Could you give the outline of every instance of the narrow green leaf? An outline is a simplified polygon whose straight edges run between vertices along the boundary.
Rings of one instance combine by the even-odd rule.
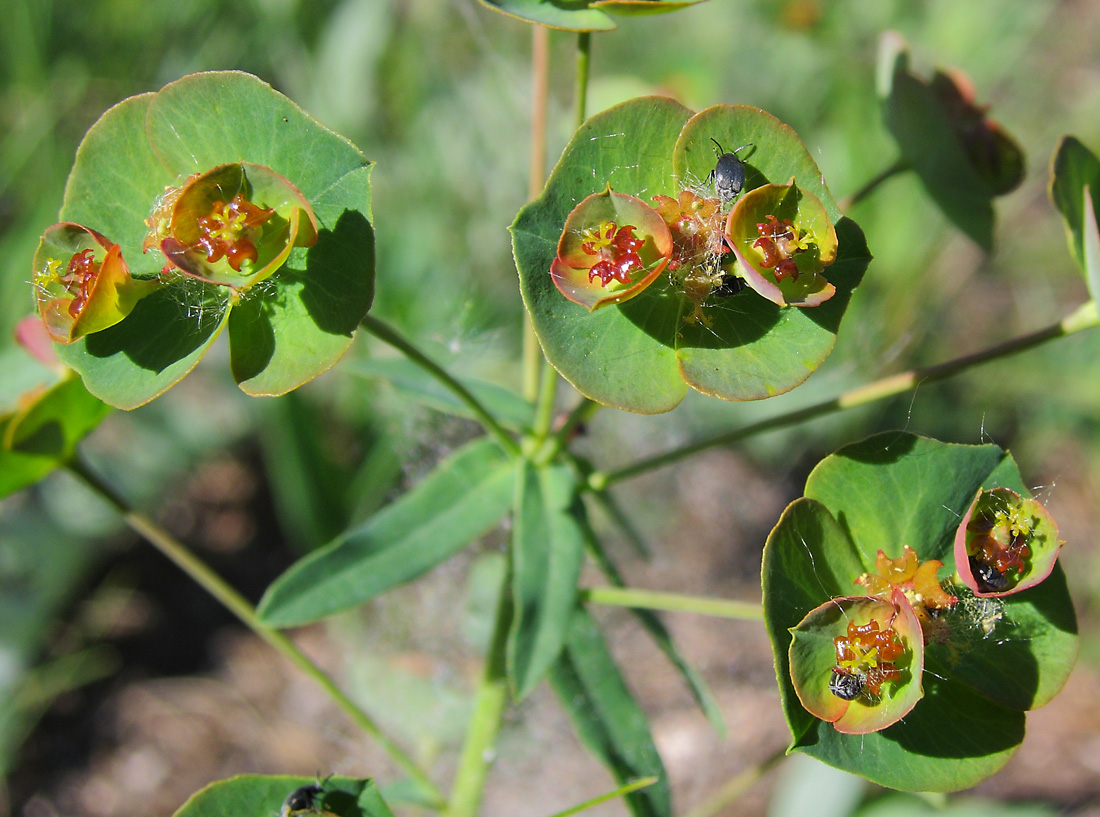
[[[550,3],[539,0],[479,0],[484,6],[515,18],[549,26],[553,28],[577,31],[606,31],[616,29],[616,23],[605,13],[583,2],[570,4]]]
[[[326,408],[301,392],[293,392],[277,400],[252,402],[267,476],[280,524],[294,548],[301,554],[317,549],[337,536],[352,523],[363,521],[379,507],[400,476],[401,464],[388,439],[372,423],[362,422],[339,428],[336,435],[326,422],[318,423],[318,417],[328,417]],[[343,439],[345,434],[353,434],[363,455],[349,460],[344,450],[334,450],[333,441]]]
[[[641,608],[631,608],[631,610],[658,647],[681,675],[699,706],[711,725],[720,736],[726,736],[726,725],[720,708],[703,676],[681,653],[659,615],[652,610]],[[621,573],[599,541],[594,531],[588,530],[588,548],[600,570],[615,587],[627,587]]]
[[[317,784],[316,778],[310,777],[251,775],[241,775],[214,782],[194,794],[175,813],[174,817],[273,817],[279,815],[284,801],[291,793],[301,787]],[[322,790],[313,804],[318,812],[325,812],[342,817],[393,817],[373,780],[338,777],[330,777],[323,780]]]
[[[364,377],[384,379],[420,403],[439,411],[458,416],[473,418],[473,414],[468,407],[421,367],[404,358],[383,359],[373,358],[347,362],[341,369]],[[487,410],[507,426],[514,428],[527,428],[532,422],[533,406],[514,392],[495,384],[459,377],[459,381],[485,406]]]
[[[362,525],[352,529],[327,546],[300,560],[269,586],[257,610],[268,625],[283,627],[308,622],[363,602],[416,577],[440,563],[494,526],[509,508],[513,497],[513,465],[495,444],[482,438],[452,454],[417,486]]]
[[[509,680],[516,699],[522,699],[532,691],[560,654],[576,603],[578,581],[584,558],[585,542],[584,527],[580,520],[585,511],[577,493],[577,482],[567,466],[537,468],[527,463],[517,471],[516,500],[511,552],[514,613],[507,643],[507,663]]]
[[[658,777],[648,777],[633,781],[612,791],[586,801],[568,809],[556,813],[551,817],[570,817],[575,814],[580,813],[604,802],[624,796],[638,790],[652,785],[658,782]]]
[[[596,623],[583,607],[577,607],[573,615],[565,650],[549,674],[550,682],[582,741],[609,769],[617,781],[625,784],[638,777],[657,776],[659,782],[643,791],[628,795],[626,801],[634,817],[668,817],[672,810],[665,770],[652,738],[646,716],[631,695],[610,653]]]

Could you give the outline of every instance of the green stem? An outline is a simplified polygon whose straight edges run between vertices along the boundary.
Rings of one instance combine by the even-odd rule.
[[[510,572],[506,572],[497,606],[496,619],[482,678],[475,699],[474,711],[467,732],[445,817],[474,817],[479,809],[487,777],[494,758],[496,738],[501,724],[508,697],[506,670],[506,645],[513,612],[510,590]]]
[[[536,464],[546,464],[554,460],[567,445],[575,429],[595,415],[602,406],[587,398],[582,398],[580,402],[573,408],[560,427],[554,433],[549,443],[538,454],[535,460]]]
[[[768,771],[786,756],[786,751],[781,749],[776,752],[761,762],[741,772],[726,783],[716,793],[686,815],[686,817],[713,817],[723,811],[731,803],[738,799],[746,792]]]
[[[1038,331],[1009,340],[986,349],[931,366],[912,369],[851,390],[829,400],[710,437],[609,472],[593,472],[587,480],[591,490],[602,490],[611,484],[673,463],[710,448],[727,445],[764,432],[786,427],[838,411],[866,404],[902,393],[925,383],[941,380],[990,361],[1009,356],[1041,345],[1049,341],[1099,326],[1100,322],[1095,302],[1089,301],[1059,322]]]
[[[444,799],[427,774],[393,739],[386,735],[372,717],[361,708],[315,663],[281,632],[270,628],[260,620],[251,604],[238,592],[186,547],[148,517],[132,509],[124,499],[83,461],[75,459],[68,464],[68,469],[92,490],[115,507],[129,527],[144,538],[238,618],[248,628],[321,686],[337,705],[385,751],[404,772],[441,806]]]
[[[545,175],[547,135],[547,119],[549,84],[549,29],[541,25],[533,25],[532,30],[532,111],[531,146],[528,186],[528,199],[532,200],[538,196],[543,186]],[[523,397],[530,402],[534,402],[538,395],[539,371],[543,364],[541,352],[529,313],[524,309],[523,352]]]
[[[867,197],[889,178],[911,169],[911,165],[903,159],[899,158],[895,163],[884,170],[865,184],[864,186],[848,197],[840,202],[841,211],[846,212],[853,206]]]
[[[655,776],[651,776],[635,780],[615,790],[583,802],[566,810],[556,813],[551,817],[569,817],[610,800],[622,797],[658,782],[659,778]]]
[[[579,32],[577,44],[574,118],[575,128],[579,128],[586,119],[587,95],[590,67],[591,47],[591,32]]]
[[[633,588],[602,586],[582,589],[580,593],[581,600],[587,603],[635,608],[694,613],[711,616],[744,620],[763,621],[762,604],[709,597],[684,595],[675,593],[651,591]]]
[[[518,445],[493,416],[462,384],[391,327],[380,320],[368,314],[361,323],[367,331],[396,348],[435,377],[469,408],[488,433],[492,435],[506,452],[513,456],[518,456],[520,452]]]
[[[558,376],[557,370],[547,363],[543,368],[540,381],[539,394],[536,404],[536,408],[533,431],[535,439],[540,443],[548,436],[552,422],[557,390]]]

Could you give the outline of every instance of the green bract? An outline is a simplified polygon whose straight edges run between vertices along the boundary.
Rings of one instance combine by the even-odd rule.
[[[793,629],[789,654],[791,676],[795,692],[803,706],[821,720],[831,723],[838,732],[849,734],[865,734],[878,731],[897,722],[910,712],[922,696],[923,646],[920,624],[912,607],[900,591],[895,591],[891,602],[869,597],[844,597],[828,601],[813,610]],[[844,639],[853,626],[866,625],[873,621],[880,632],[891,633],[905,649],[900,657],[887,659],[899,669],[900,679],[887,681],[878,692],[865,689],[851,700],[846,700],[830,691],[830,681],[838,665],[837,638]],[[871,654],[867,661],[853,670],[863,685],[868,674],[883,663],[882,655]]]
[[[1044,506],[1035,499],[1025,498],[1008,488],[998,488],[978,493],[957,529],[954,545],[954,556],[959,575],[964,584],[980,597],[997,597],[1016,593],[1038,584],[1050,575],[1063,543],[1058,537],[1058,526]]]
[[[152,229],[145,246],[159,248],[167,258],[166,272],[173,269],[200,280],[225,285],[241,291],[270,276],[283,265],[294,247],[310,247],[317,241],[317,223],[311,208],[299,191],[286,179],[264,166],[241,162],[219,166],[190,178],[179,188],[174,188],[162,197],[162,205],[152,219]]]
[[[740,264],[738,271],[754,291],[780,306],[817,306],[834,296],[836,289],[822,273],[835,260],[837,249],[836,233],[821,202],[812,194],[793,185],[767,184],[744,195],[730,213],[726,225],[726,236]],[[794,265],[794,273],[783,274],[773,257],[776,243],[768,236],[778,230],[785,230],[799,251],[792,253],[786,263]]]
[[[639,199],[607,189],[584,200],[569,214],[550,271],[554,284],[566,298],[591,310],[611,304],[622,303],[639,294],[663,272],[673,249],[671,232],[658,213]]]
[[[696,114],[668,98],[648,97],[629,101],[589,119],[573,136],[540,197],[521,210],[511,228],[522,293],[547,358],[580,392],[601,403],[643,413],[670,411],[683,399],[689,386],[703,393],[733,400],[759,399],[788,391],[804,381],[829,355],[846,305],[870,258],[859,226],[842,216],[806,148],[792,130],[764,111],[746,106],[714,106]],[[607,190],[654,202],[655,209],[679,206],[683,192],[714,196],[710,177],[717,159],[712,139],[725,146],[754,145],[746,155],[745,191],[771,183],[798,186],[798,214],[816,198],[828,223],[835,225],[836,259],[824,272],[837,294],[811,312],[781,307],[749,291],[729,298],[716,294],[709,283],[701,296],[689,292],[684,266],[658,278],[630,301],[593,312],[562,297],[550,273],[569,214],[586,198]],[[706,244],[697,262],[716,283],[737,270],[731,254],[722,255],[721,242],[716,247]],[[821,236],[816,240],[824,260],[828,240]],[[814,230],[824,236],[827,231],[813,216]]]
[[[373,298],[373,237],[370,208],[370,162],[348,141],[333,133],[257,78],[239,72],[214,72],[187,76],[157,92],[129,98],[107,111],[85,136],[68,181],[61,217],[116,241],[135,279],[154,280],[167,264],[171,273],[120,322],[59,349],[61,360],[79,372],[90,392],[118,408],[134,408],[156,397],[184,376],[205,353],[222,329],[228,327],[233,375],[245,393],[274,396],[293,389],[331,367],[346,351]],[[201,238],[225,237],[219,252],[197,254]],[[243,217],[245,198],[265,215]],[[204,235],[197,225],[209,216],[212,230]]]
[[[955,571],[954,540],[959,523],[982,485],[1004,487],[1027,494],[1011,456],[996,446],[949,445],[903,433],[885,433],[841,449],[818,464],[806,483],[805,496],[788,507],[765,545],[762,574],[765,619],[772,642],[783,705],[792,737],[792,748],[887,786],[909,790],[951,791],[971,786],[1002,767],[1024,738],[1024,711],[1043,705],[1061,689],[1073,665],[1077,649],[1076,620],[1063,575],[1057,564],[1045,582],[1005,598],[980,598],[959,585],[947,589],[959,599],[951,607],[927,613],[920,621],[925,640],[923,698],[898,723],[868,734],[844,734],[803,707],[796,692],[801,672],[792,681],[792,629],[819,607],[860,592],[855,580],[878,569],[880,549],[886,559],[900,560],[908,544],[920,561],[942,560],[947,576]],[[820,693],[820,673],[813,672]]]
[[[33,261],[35,294],[40,317],[51,340],[63,344],[71,343],[88,334],[100,331],[120,322],[130,313],[138,301],[157,287],[157,281],[134,281],[118,246],[97,232],[77,224],[59,223],[47,229],[40,242]]]
[[[604,31],[616,29],[617,25],[611,15],[632,16],[670,12],[698,3],[703,0],[581,0],[565,3],[542,0],[480,0],[484,5],[509,16],[559,29],[578,31]]]
[[[1079,141],[1073,137],[1064,137],[1055,153],[1052,163],[1050,194],[1055,205],[1063,216],[1072,253],[1084,271],[1089,293],[1095,302],[1100,296],[1100,211],[1100,159]]]

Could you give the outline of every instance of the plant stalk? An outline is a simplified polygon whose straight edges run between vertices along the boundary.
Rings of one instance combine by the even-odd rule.
[[[574,120],[575,128],[579,128],[586,119],[587,95],[590,70],[591,44],[591,32],[578,32],[576,63],[576,77],[574,107]]]
[[[536,440],[540,442],[549,435],[552,423],[557,391],[558,373],[556,369],[547,362],[542,369],[534,422],[534,435]]]
[[[593,798],[568,809],[556,813],[551,817],[570,817],[575,814],[579,813],[613,799],[623,797],[638,790],[654,784],[659,781],[658,777],[652,776],[635,780],[615,790]]]
[[[832,399],[710,437],[642,460],[614,471],[592,473],[588,479],[588,489],[599,491],[614,483],[663,467],[708,449],[733,443],[760,433],[786,427],[845,409],[852,408],[906,392],[924,383],[942,380],[971,368],[1039,346],[1049,341],[1099,326],[1100,320],[1095,302],[1089,301],[1062,320],[1045,328],[939,364],[911,369],[850,390]]]
[[[445,817],[475,817],[480,807],[488,774],[495,757],[495,745],[508,698],[508,687],[506,673],[506,646],[513,612],[510,588],[511,572],[507,571],[501,588],[493,631],[481,681],[475,697],[474,711],[467,732]]]
[[[763,621],[762,604],[709,597],[684,595],[675,593],[651,591],[635,588],[601,586],[582,589],[580,593],[581,600],[587,603],[635,608],[694,613],[711,616],[744,620]]]
[[[541,25],[532,25],[532,104],[531,148],[528,185],[528,199],[532,200],[538,196],[544,184],[547,143],[547,116],[549,88],[549,29]],[[523,350],[523,397],[530,402],[534,402],[538,395],[540,367],[543,363],[540,349],[529,313],[524,309]]]
[[[870,180],[854,193],[841,201],[839,205],[842,212],[846,212],[853,206],[861,201],[872,193],[883,183],[892,177],[911,169],[910,164],[900,157],[894,164],[888,167]]]
[[[385,734],[373,718],[350,698],[326,673],[281,632],[270,628],[259,619],[254,608],[245,598],[191,551],[148,517],[132,509],[119,493],[79,458],[75,458],[66,465],[70,471],[94,492],[111,504],[122,516],[127,525],[145,539],[238,618],[250,630],[321,686],[337,705],[385,751],[403,771],[421,787],[423,791],[441,807],[443,803],[442,795],[426,773],[392,738]]]
[[[594,415],[603,406],[583,396],[580,401],[570,412],[560,426],[554,432],[547,443],[541,448],[533,459],[536,464],[541,465],[550,463],[566,448],[575,430]]]
[[[443,384],[467,406],[490,435],[494,437],[504,450],[511,456],[517,456],[521,453],[518,445],[480,401],[457,380],[386,323],[368,314],[360,324],[373,335],[395,347],[415,363],[419,365]]]

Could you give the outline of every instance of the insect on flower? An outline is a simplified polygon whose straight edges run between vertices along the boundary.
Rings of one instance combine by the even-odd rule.
[[[715,146],[715,151],[718,158],[716,165],[708,178],[708,182],[712,182],[723,207],[724,208],[738,196],[744,187],[745,175],[745,163],[736,155],[741,150],[752,147],[753,143],[742,145],[732,152],[726,152],[716,140],[711,138]]]
[[[297,788],[286,797],[280,809],[280,817],[288,817],[302,813],[323,813],[315,805],[318,801],[318,797],[323,795],[325,791],[324,785],[332,775],[323,779],[319,778],[313,783]]]
[[[866,683],[863,675],[855,672],[849,672],[834,668],[829,685],[829,689],[831,693],[842,700],[851,701],[856,699],[863,693]]]

